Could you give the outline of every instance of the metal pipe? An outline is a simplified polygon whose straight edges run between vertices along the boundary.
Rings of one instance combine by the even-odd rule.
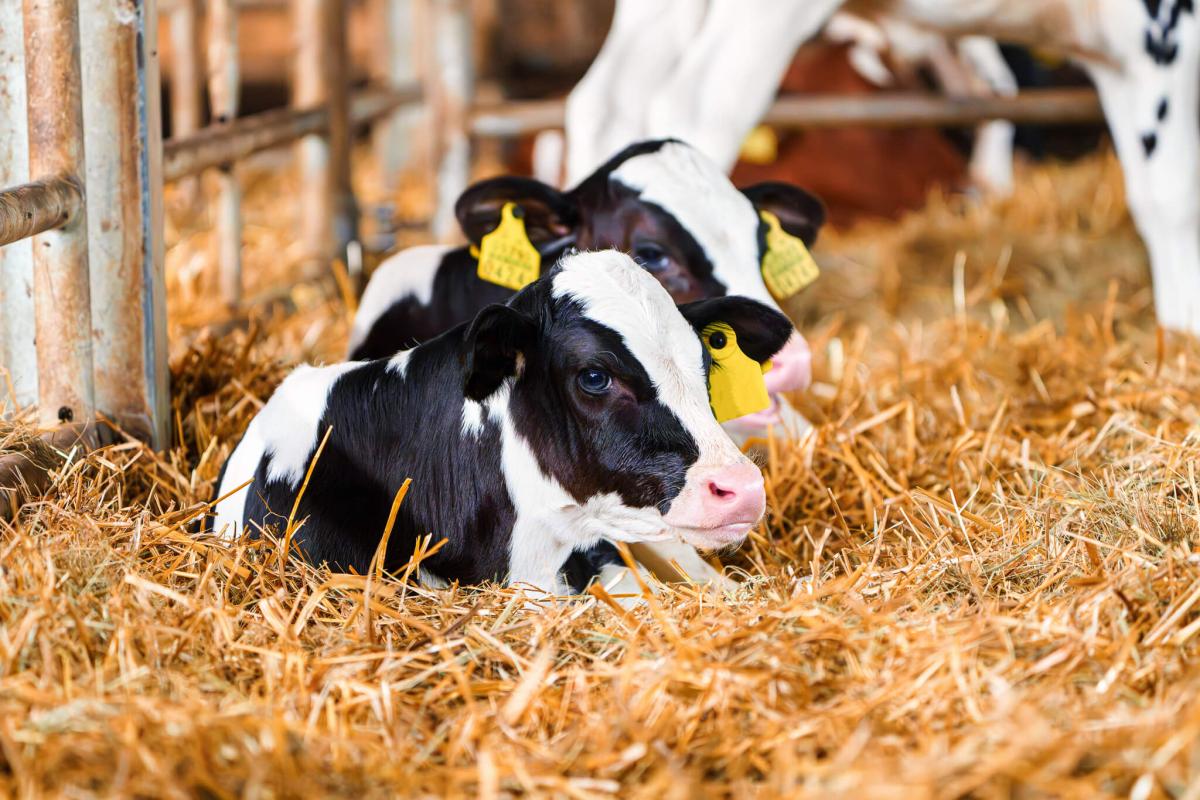
[[[207,52],[209,101],[213,117],[217,124],[229,122],[237,118],[240,87],[237,41],[237,12],[232,0],[209,0],[207,19],[208,23]],[[223,301],[230,309],[238,306],[242,296],[241,223],[241,191],[232,160],[217,166],[218,191],[216,232],[218,243],[219,284]]]
[[[372,51],[376,56],[372,64],[372,78],[378,85],[396,87],[414,84],[417,79],[414,33],[415,23],[413,0],[372,0],[371,17],[376,23],[376,40]],[[380,119],[371,131],[372,144],[380,177],[382,193],[389,198],[398,186],[400,174],[408,154],[412,151],[411,140],[424,109],[415,107],[398,109]]]
[[[7,380],[0,374],[0,410],[10,406],[10,401],[18,407],[32,406],[37,401],[37,366],[34,330],[35,323],[33,297],[34,272],[30,242],[23,239],[5,246],[4,234],[0,231],[0,372],[7,372]],[[28,168],[25,80],[22,10],[19,3],[0,3],[0,153],[7,154],[0,159],[0,188],[26,184],[30,179]],[[8,381],[12,385],[13,397],[8,396]]]
[[[195,133],[202,125],[203,105],[201,91],[201,68],[199,52],[200,47],[198,30],[199,0],[177,0],[167,11],[171,46],[170,101],[171,130],[174,137],[181,138]],[[189,181],[181,187],[188,205],[194,203],[200,196],[198,181]]]
[[[39,419],[44,426],[73,421],[89,427],[94,423],[94,396],[86,208],[82,205],[65,227],[40,234],[34,240],[36,342],[39,370]],[[29,140],[29,170],[33,175],[86,176],[81,88],[78,9],[77,0],[23,0]]]
[[[298,142],[298,159],[301,188],[300,234],[304,247],[303,255],[306,260],[326,265],[334,255],[333,224],[334,211],[330,189],[330,150],[328,136],[317,133],[308,133]],[[327,16],[326,5],[332,0],[294,0],[294,28],[296,39],[296,55],[294,67],[293,107],[304,108],[327,104],[325,74],[331,67],[323,27]]]
[[[83,193],[78,180],[69,177],[42,180],[0,190],[0,246],[10,245],[42,233],[62,228],[69,224],[83,208]]]
[[[328,111],[323,106],[311,109],[280,109],[240,118],[229,124],[212,126],[184,139],[173,138],[164,143],[164,160],[163,169],[165,180],[173,181],[221,164],[244,159],[257,152],[289,144],[307,135],[320,133],[328,129]],[[350,113],[352,125],[359,126],[379,118],[406,104],[418,101],[422,95],[416,86],[397,90],[365,89],[351,96]]]
[[[351,181],[351,153],[353,142],[353,133],[349,110],[349,84],[350,62],[347,35],[347,19],[349,10],[343,0],[327,0],[324,4],[323,45],[327,67],[324,73],[325,86],[323,92],[329,112],[329,202],[332,212],[334,255],[348,265],[353,261],[348,254],[350,243],[359,241],[358,208]]]
[[[849,126],[892,127],[942,126],[972,126],[982,121],[1000,119],[1023,123],[1060,124],[1090,123],[1103,120],[1096,92],[1089,89],[1025,89],[1015,96],[956,98],[927,94],[881,94],[866,96],[816,95],[783,97],[775,102],[762,121],[787,130]],[[481,136],[508,138],[564,125],[563,101],[557,100],[508,102],[499,108],[476,108],[471,126],[473,134]]]
[[[80,0],[80,16],[84,115],[87,122],[85,137],[93,355],[96,406],[129,433],[162,448],[168,443],[168,377],[162,235],[161,128],[160,88],[153,33],[158,29],[155,0],[148,0],[125,7],[108,0]]]
[[[453,237],[458,229],[453,206],[468,184],[470,167],[469,110],[474,91],[470,19],[464,0],[430,0],[432,55],[424,76],[427,83],[427,99],[431,104],[435,121],[436,165],[435,208],[431,227],[435,239],[446,241]]]

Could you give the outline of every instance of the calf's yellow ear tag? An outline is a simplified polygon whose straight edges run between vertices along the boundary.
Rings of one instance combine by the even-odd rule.
[[[514,290],[519,290],[536,280],[540,276],[541,255],[528,237],[521,209],[514,202],[507,202],[502,206],[500,224],[482,238],[477,256],[478,262],[477,274],[480,279]]]
[[[733,419],[763,411],[770,407],[771,401],[766,389],[763,374],[771,368],[771,362],[760,364],[743,353],[737,343],[736,333],[727,323],[715,322],[704,328],[701,337],[712,358],[709,380],[710,403],[717,421],[722,423]]]
[[[772,295],[780,301],[790,298],[809,285],[819,276],[819,268],[802,240],[786,232],[775,214],[760,210],[760,215],[769,227],[766,236],[767,249],[761,264],[764,281]]]

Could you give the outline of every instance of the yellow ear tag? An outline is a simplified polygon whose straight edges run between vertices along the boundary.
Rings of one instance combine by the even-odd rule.
[[[507,202],[502,207],[500,224],[482,238],[479,249],[477,274],[480,279],[514,290],[519,290],[538,279],[540,274],[541,256],[528,237],[521,211],[514,202]]]
[[[767,211],[759,211],[760,215],[769,227],[766,236],[767,249],[761,264],[764,281],[772,295],[780,301],[790,298],[809,285],[819,276],[819,268],[801,239],[786,232],[782,227],[777,216]]]
[[[717,321],[704,328],[701,337],[713,360],[709,378],[710,403],[717,421],[722,423],[733,419],[763,411],[770,407],[771,401],[766,389],[763,374],[771,368],[771,362],[760,364],[744,354],[738,346],[736,334],[730,326]]]

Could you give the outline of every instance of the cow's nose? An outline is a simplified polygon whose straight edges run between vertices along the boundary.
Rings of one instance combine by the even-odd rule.
[[[803,336],[795,331],[782,349],[772,359],[772,368],[763,375],[767,390],[771,394],[794,391],[804,391],[811,384],[812,374],[812,357],[810,348]]]
[[[702,501],[709,524],[716,528],[737,525],[751,525],[758,521],[765,509],[765,493],[763,477],[759,469],[750,462],[741,462],[721,468],[708,476]]]

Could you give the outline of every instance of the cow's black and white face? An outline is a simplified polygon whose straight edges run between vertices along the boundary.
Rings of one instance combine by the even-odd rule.
[[[714,321],[726,321],[738,330],[740,346],[752,357],[765,359],[780,348],[791,332],[790,323],[778,312],[744,298],[725,298],[678,308],[661,286],[624,254],[608,251],[569,255],[546,277],[517,294],[507,306],[492,306],[479,315],[466,334],[469,355],[465,380],[469,425],[486,418],[503,426],[503,468],[518,519],[513,536],[514,560],[521,561],[522,546],[533,547],[548,530],[572,530],[581,545],[600,539],[650,541],[681,533],[689,542],[708,549],[739,543],[764,512],[762,474],[734,445],[712,416],[707,389],[707,357],[696,330]]]
[[[638,143],[622,151],[571,191],[563,192],[529,178],[499,178],[478,183],[462,195],[456,209],[464,231],[476,243],[497,225],[502,204],[512,201],[521,205],[530,237],[539,248],[550,249],[569,243],[581,249],[613,248],[628,253],[667,290],[676,303],[733,295],[750,298],[778,311],[761,273],[766,227],[758,211],[774,212],[786,231],[812,245],[825,218],[821,202],[795,186],[774,182],[737,190],[711,159],[685,143],[673,140],[657,140]],[[804,339],[796,332],[774,359],[774,369],[766,376],[771,394],[806,389],[811,377],[811,357]],[[770,410],[749,421],[748,430],[779,421]]]

